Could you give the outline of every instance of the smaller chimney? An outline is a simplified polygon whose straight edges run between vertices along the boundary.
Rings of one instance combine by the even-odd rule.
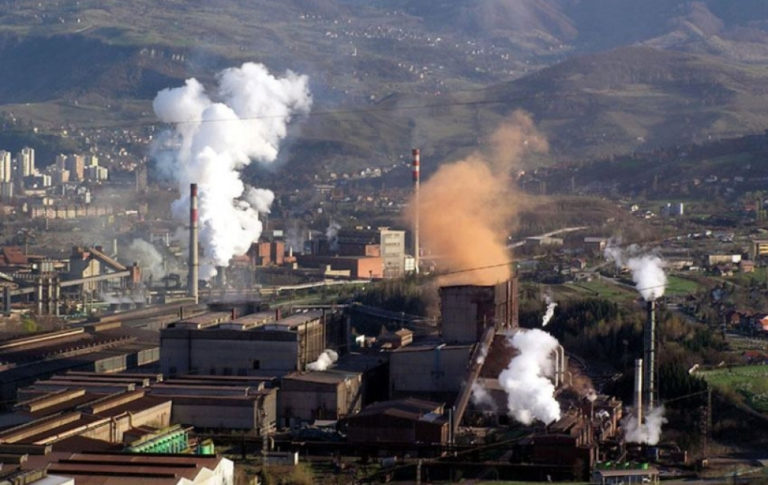
[[[413,193],[414,209],[412,233],[415,271],[418,274],[420,270],[420,151],[417,147],[412,150],[412,164],[413,186]]]
[[[634,384],[634,405],[638,426],[642,423],[643,413],[643,359],[635,359]]]

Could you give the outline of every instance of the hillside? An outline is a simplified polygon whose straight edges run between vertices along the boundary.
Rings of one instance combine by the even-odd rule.
[[[325,117],[312,117],[303,128],[299,147],[308,140],[335,140],[339,147],[347,142],[359,145],[355,155],[373,159],[379,149],[391,150],[391,156],[397,156],[397,147],[422,146],[426,160],[454,158],[472,149],[512,111],[521,108],[531,113],[542,131],[549,137],[551,148],[550,158],[557,161],[584,160],[672,145],[681,145],[763,131],[768,127],[768,101],[764,96],[768,80],[768,68],[733,65],[712,57],[664,51],[643,47],[630,47],[572,59],[521,79],[458,95],[424,98],[394,96],[382,101],[375,112],[337,115],[345,119],[331,122]],[[336,151],[337,159],[345,156],[344,151]],[[425,171],[431,170],[427,161]]]
[[[288,0],[284,2],[232,0],[204,1],[96,0],[64,1],[0,0],[0,61],[5,68],[0,89],[0,118],[6,138],[34,126],[41,134],[82,133],[82,139],[107,126],[144,126],[153,119],[149,103],[157,91],[193,75],[208,83],[218,69],[248,60],[265,63],[272,71],[294,70],[309,75],[317,114],[295,129],[285,161],[310,172],[356,170],[362,166],[391,164],[406,156],[410,145],[420,145],[432,161],[454,158],[472,150],[510,111],[521,107],[531,112],[551,140],[554,160],[582,159],[761,131],[768,126],[762,88],[768,63],[768,6],[760,0],[743,0],[737,8],[727,0],[682,1],[576,0],[444,0],[438,2],[323,0]]]

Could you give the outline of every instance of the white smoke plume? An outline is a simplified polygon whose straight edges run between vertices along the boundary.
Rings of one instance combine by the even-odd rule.
[[[662,425],[668,421],[664,416],[664,407],[660,406],[652,409],[645,415],[643,423],[638,423],[636,416],[633,412],[622,420],[622,425],[624,429],[624,438],[626,442],[641,443],[652,445],[657,445],[661,437]]]
[[[307,366],[307,370],[314,371],[321,371],[325,370],[338,360],[338,354],[334,351],[330,349],[326,349],[319,355],[317,360],[308,364]]]
[[[325,234],[331,251],[338,251],[339,248],[338,243],[338,232],[341,228],[340,224],[334,221],[331,221],[328,226]]]
[[[545,301],[547,305],[546,311],[542,318],[542,327],[545,327],[551,320],[554,315],[555,308],[557,307],[557,303],[548,295],[545,295]]]
[[[512,358],[507,368],[501,372],[498,378],[500,384],[507,393],[508,397],[508,412],[517,421],[527,425],[536,420],[549,424],[559,419],[561,415],[560,407],[554,396],[555,387],[548,377],[554,373],[554,365],[552,354],[559,344],[555,338],[546,332],[538,329],[526,330],[521,329],[514,333],[509,340],[510,344],[520,352]]]
[[[271,163],[277,158],[280,141],[287,135],[287,125],[295,116],[308,113],[312,103],[307,77],[288,71],[281,77],[274,77],[262,64],[244,63],[241,67],[225,69],[217,75],[218,85],[214,93],[209,94],[197,79],[188,79],[184,86],[161,90],[154,99],[153,109],[160,120],[174,124],[175,155],[171,160],[159,158],[160,171],[171,175],[177,182],[181,196],[173,205],[174,216],[183,221],[187,221],[189,202],[189,183],[198,183],[200,238],[205,254],[201,259],[200,278],[207,279],[216,274],[215,266],[227,266],[232,256],[244,254],[263,231],[258,213],[267,213],[275,195],[271,191],[246,186],[241,179],[241,171],[253,161]]]
[[[166,272],[163,263],[163,258],[154,245],[142,239],[137,238],[133,240],[129,246],[125,249],[121,259],[125,261],[129,264],[136,262],[142,270],[143,275],[146,277],[151,276],[157,279],[162,278]]]
[[[475,381],[472,385],[471,392],[472,403],[479,407],[486,407],[495,412],[497,409],[496,403],[486,388],[479,382]]]
[[[606,259],[615,263],[618,268],[626,267],[630,270],[637,290],[646,301],[654,301],[663,295],[667,284],[667,279],[664,269],[664,261],[657,255],[648,253],[642,254],[637,246],[633,245],[625,250],[614,244],[609,244],[604,251]]]

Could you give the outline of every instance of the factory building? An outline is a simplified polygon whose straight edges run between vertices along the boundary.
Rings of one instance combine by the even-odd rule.
[[[338,254],[342,256],[364,256],[381,257],[382,265],[382,277],[387,278],[394,278],[402,276],[405,270],[405,231],[389,229],[388,227],[382,227],[375,230],[340,230],[337,236]]]
[[[517,281],[515,277],[506,282],[488,286],[467,285],[440,287],[442,330],[442,337],[447,342],[473,343],[479,341],[487,328],[493,328],[499,331],[517,328],[518,324],[518,308]]]
[[[326,330],[333,315],[324,311],[311,311],[300,313],[263,325],[252,327],[245,325],[237,326],[238,320],[229,323],[202,327],[172,326],[161,331],[161,349],[160,353],[161,373],[170,376],[185,374],[230,375],[248,376],[267,371],[283,374],[305,369],[307,364],[316,360],[326,347],[336,347],[336,342],[328,342],[326,337],[336,334]]]
[[[360,411],[363,396],[362,373],[345,371],[334,369],[327,370],[288,374],[281,379],[280,396],[280,414],[283,426],[289,426],[296,425],[302,422],[313,422],[317,420],[337,420],[356,413]]]
[[[390,395],[395,398],[415,396],[427,399],[431,398],[446,401],[452,401],[455,396],[462,388],[462,383],[466,377],[470,358],[473,348],[473,344],[452,345],[436,342],[429,344],[416,344],[396,349],[390,353],[390,376],[389,381]]]
[[[218,456],[167,454],[137,454],[114,452],[52,452],[44,447],[37,447],[21,449],[0,446],[0,451],[8,460],[2,468],[2,474],[9,473],[10,477],[6,483],[57,485],[81,484],[88,485],[121,485],[139,483],[157,485],[228,485],[235,483],[234,474],[234,464],[231,460]]]
[[[377,256],[341,256],[319,255],[296,255],[297,262],[300,266],[310,268],[318,268],[325,269],[327,273],[335,273],[336,275],[354,279],[379,279],[383,277],[383,263],[381,257]]]
[[[386,444],[413,444],[417,443],[444,444],[448,443],[449,437],[449,421],[444,414],[444,405],[439,403],[410,398],[405,399],[379,402],[366,407],[363,411],[345,420],[347,434],[349,442],[363,444],[377,443]]]
[[[108,328],[102,328],[98,326],[79,327],[0,342],[0,396],[5,403],[12,402],[16,399],[17,389],[30,385],[37,380],[46,379],[55,374],[69,370],[94,371],[102,373],[113,373],[157,362],[159,357],[159,348],[146,331],[123,328],[117,323]]]

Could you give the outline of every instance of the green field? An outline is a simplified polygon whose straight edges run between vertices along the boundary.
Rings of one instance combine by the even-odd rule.
[[[768,365],[755,365],[751,366],[742,366],[703,371],[696,373],[714,387],[721,390],[735,392],[743,397],[748,405],[757,411],[768,413]]]
[[[670,275],[668,278],[668,283],[666,289],[665,294],[671,296],[682,296],[696,293],[700,290],[701,286],[695,281],[685,278]]]
[[[586,282],[574,282],[564,285],[564,287],[574,291],[581,297],[588,296],[597,297],[618,303],[623,303],[631,301],[639,297],[637,292],[627,287],[621,286],[608,281],[598,279]]]

